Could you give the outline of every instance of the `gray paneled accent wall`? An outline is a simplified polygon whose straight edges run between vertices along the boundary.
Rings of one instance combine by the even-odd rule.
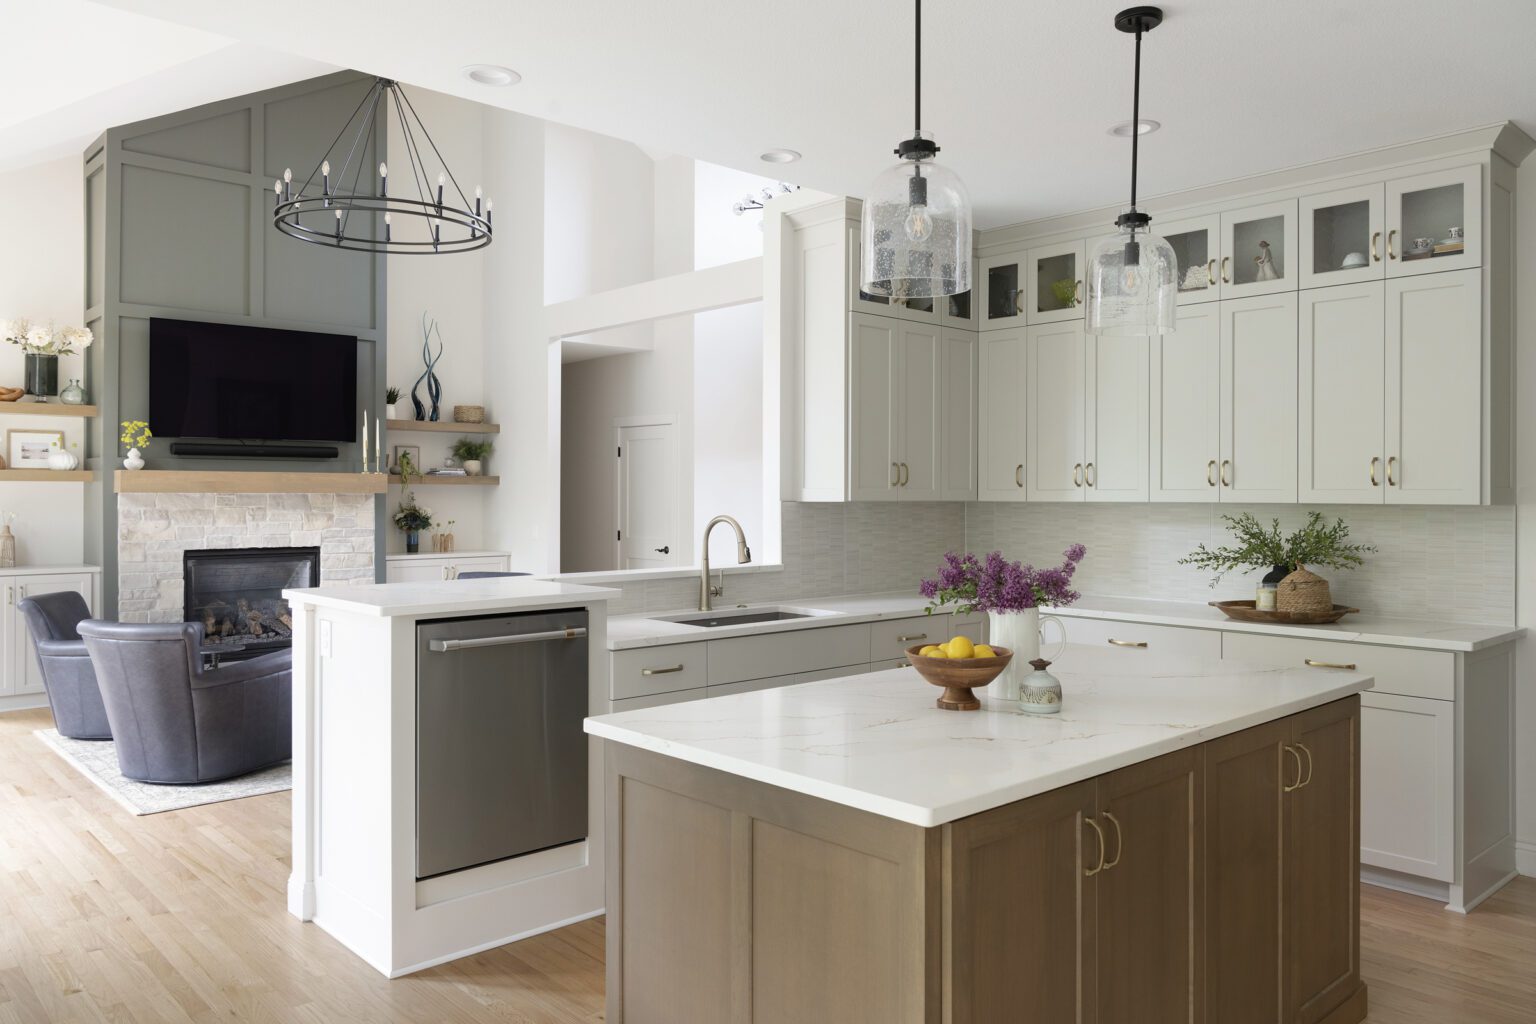
[[[84,154],[86,229],[85,319],[100,341],[87,352],[86,385],[101,414],[88,430],[88,464],[101,478],[88,487],[86,558],[104,566],[104,615],[117,614],[117,505],[112,472],[120,466],[117,423],[125,419],[148,419],[149,319],[159,317],[346,334],[360,338],[356,388],[360,407],[381,411],[386,373],[385,258],[370,254],[326,249],[282,236],[271,227],[272,184],[290,166],[298,183],[304,181],[373,82],[372,76],[344,72],[108,130]],[[249,471],[361,471],[360,447],[347,443],[336,460],[195,459],[170,455],[168,438],[157,436],[146,455],[150,469]],[[382,115],[366,148],[355,155],[367,183],[384,153]],[[375,549],[382,553],[386,524],[383,497],[375,498]],[[259,358],[259,353],[231,352],[231,358]],[[382,580],[383,557],[375,567]]]

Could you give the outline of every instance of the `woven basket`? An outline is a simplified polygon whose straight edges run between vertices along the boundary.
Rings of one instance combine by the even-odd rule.
[[[484,422],[485,418],[484,407],[479,405],[455,405],[453,411],[453,422],[478,424]]]
[[[1326,580],[1301,566],[1277,584],[1276,609],[1281,612],[1295,612],[1312,614],[1330,611],[1333,607],[1329,585]]]

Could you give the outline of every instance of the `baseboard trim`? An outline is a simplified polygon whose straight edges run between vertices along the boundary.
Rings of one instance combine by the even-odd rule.
[[[1369,1007],[1367,987],[1363,982],[1347,1000],[1324,1017],[1320,1024],[1358,1024],[1366,1019]]]
[[[0,713],[15,711],[30,710],[50,707],[45,692],[35,694],[25,694],[0,696]]]
[[[1536,876],[1536,840],[1517,840],[1515,844],[1515,866],[1518,874],[1528,876]]]
[[[495,939],[436,957],[386,973],[389,978],[394,979],[494,948],[561,928],[600,916],[606,911],[602,907],[597,910],[580,914],[511,935]]]
[[[1445,903],[1449,902],[1451,894],[1449,884],[1382,868],[1366,867],[1362,866],[1360,876],[1363,883]]]

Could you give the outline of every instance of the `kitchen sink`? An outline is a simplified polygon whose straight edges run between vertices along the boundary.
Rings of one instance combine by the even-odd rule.
[[[660,617],[663,621],[703,628],[716,628],[757,623],[813,618],[816,612],[774,608],[770,609],[734,609]]]

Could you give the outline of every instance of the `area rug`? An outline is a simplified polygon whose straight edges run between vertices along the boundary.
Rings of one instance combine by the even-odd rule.
[[[132,814],[145,815],[290,790],[292,786],[292,764],[284,764],[230,780],[199,785],[154,785],[129,780],[119,772],[114,742],[78,740],[62,737],[53,729],[33,731],[35,735],[68,763]]]

